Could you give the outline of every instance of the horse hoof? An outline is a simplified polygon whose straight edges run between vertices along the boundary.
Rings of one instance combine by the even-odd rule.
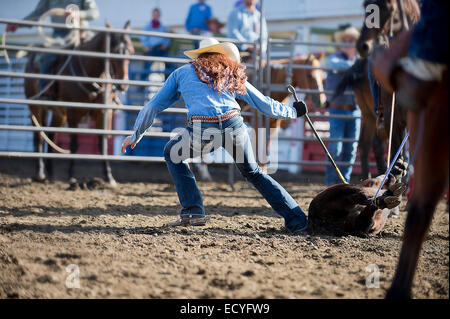
[[[68,190],[74,190],[78,189],[79,185],[77,179],[73,177],[69,179],[69,186]]]
[[[36,176],[31,179],[34,181],[40,183],[45,183],[47,182],[47,178],[44,176],[45,177],[40,176]]]
[[[406,187],[403,183],[399,182],[389,187],[389,189],[392,193],[395,196],[399,196],[405,192],[406,191]]]
[[[108,183],[110,187],[115,188],[118,186],[117,182],[113,179],[111,180],[109,180]]]
[[[385,198],[384,197],[384,202],[386,206],[386,208],[390,209],[394,209],[395,208],[399,205],[400,205],[401,201],[398,197],[393,196],[389,196]]]

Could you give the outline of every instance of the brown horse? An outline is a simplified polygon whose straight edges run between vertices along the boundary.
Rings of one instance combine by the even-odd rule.
[[[72,128],[76,128],[85,117],[90,116],[95,122],[95,127],[99,129],[103,128],[103,118],[106,110],[108,117],[108,129],[112,129],[112,110],[51,107],[29,105],[31,116],[35,117],[40,126],[45,123],[51,110],[52,113],[50,127],[60,127],[66,123]],[[114,86],[104,84],[61,81],[55,81],[44,93],[47,99],[60,101],[75,102],[104,103],[104,93],[106,89],[111,90]],[[51,73],[58,73],[62,75],[101,78],[105,78],[105,64],[103,58],[96,58],[76,56],[59,56],[57,60],[52,67]],[[128,35],[116,34],[111,34],[110,41],[110,53],[130,54],[134,53],[133,45]],[[76,49],[82,51],[105,52],[106,38],[106,33],[100,32],[91,39],[81,45]],[[112,78],[128,80],[128,60],[110,59],[110,73]],[[47,178],[45,168],[51,180],[54,176],[52,160],[44,161],[40,157],[38,164],[37,181],[43,181]],[[24,85],[27,98],[32,98],[38,94],[38,81],[34,79],[26,79]],[[109,161],[103,161],[104,179],[113,186],[117,184],[112,175]],[[39,69],[36,63],[34,53],[29,58],[25,70],[29,73],[38,73]],[[34,140],[35,149],[39,152],[43,152],[43,139],[39,133],[34,133]],[[77,134],[71,134],[70,141],[70,153],[76,153],[78,147]],[[69,169],[69,180],[74,184],[74,161],[71,159]],[[56,140],[56,133],[46,133],[51,142]],[[128,85],[115,85],[114,89],[125,91]],[[103,138],[99,135],[99,150],[102,150]],[[112,103],[114,93],[110,93],[108,104]],[[131,23],[127,22],[124,28],[129,29]],[[52,152],[50,145],[47,151]]]
[[[449,183],[449,140],[448,127],[449,127],[448,71],[446,71],[441,82],[430,91],[427,105],[419,112],[409,111],[407,115],[407,123],[410,134],[410,143],[414,168],[414,182],[410,199],[407,206],[408,213],[405,225],[402,247],[399,260],[393,281],[386,297],[391,298],[401,298],[410,297],[413,279],[422,245],[431,223],[438,201],[442,198]],[[402,35],[396,42],[396,38],[392,39],[393,46],[378,58],[376,62],[386,59],[397,59],[407,54],[409,38]],[[408,17],[407,21],[413,23],[417,22],[419,18],[417,1],[405,0],[403,4],[404,12],[399,12],[399,16]],[[395,11],[403,11],[392,9],[401,4],[402,0],[378,0],[381,17],[387,17],[385,22],[380,19],[384,24]],[[366,39],[373,40],[379,34],[372,29],[371,35],[365,35]],[[380,82],[387,88],[391,87],[389,83]],[[362,43],[363,53],[367,50]],[[394,50],[398,50],[399,52],[391,54]],[[395,61],[388,62],[393,65]],[[381,77],[377,79],[382,81]]]
[[[402,30],[403,22],[398,0],[365,0],[364,7],[375,5],[379,8],[380,18],[379,20],[380,28],[369,28],[366,23],[363,23],[360,36],[356,44],[357,50],[361,57],[368,58],[368,67],[372,69],[373,49],[382,50],[389,45],[389,37],[394,37]],[[382,129],[377,131],[379,136],[383,140],[390,135],[390,125],[392,110],[392,104],[393,98],[392,94],[381,88],[377,91],[378,99],[378,105],[374,105],[378,109],[377,127],[384,126],[385,135]],[[391,154],[389,161],[393,159],[396,151],[400,146],[406,134],[406,111],[398,107],[395,100],[394,107],[395,111],[393,120],[394,124],[392,129]],[[406,24],[411,25],[417,22],[420,16],[420,10],[416,0],[405,0],[403,3]],[[399,157],[400,161],[406,161],[406,152],[403,148]],[[408,176],[404,177],[403,182],[407,183]],[[364,21],[366,21],[370,12],[367,12]]]
[[[414,170],[414,181],[411,196],[408,202],[407,209],[408,213],[405,225],[402,248],[394,279],[386,297],[395,298],[410,297],[412,283],[422,245],[431,223],[435,210],[440,199],[442,199],[449,184],[449,123],[448,72],[446,72],[442,81],[430,93],[427,105],[418,113],[408,111],[408,127],[410,134],[410,144],[415,153]]]
[[[323,92],[323,72],[319,69],[304,69],[292,68],[291,86],[303,89],[319,90]],[[286,84],[287,72],[286,66],[290,63],[290,59],[281,59],[279,60],[271,60],[270,63],[271,67],[270,80],[270,84]],[[311,53],[306,57],[297,57],[292,60],[293,65],[304,65],[316,68],[320,68],[320,61],[325,54],[321,54],[317,57]],[[286,129],[290,125],[290,120],[285,120],[270,118],[269,123],[271,137],[277,134],[280,128]],[[326,96],[324,93],[318,94],[313,94],[307,93],[304,99],[311,101],[313,107],[318,108],[322,107],[326,101]],[[287,90],[279,92],[271,92],[269,96],[280,102],[286,103],[289,92]],[[247,104],[243,104],[242,111],[247,112],[251,111],[251,107]],[[267,116],[261,115],[262,120],[260,124],[265,125]],[[251,117],[244,116],[244,119],[251,123]],[[256,141],[258,141],[258,130],[255,130],[256,137]],[[270,149],[270,138],[267,144],[267,149]],[[264,162],[260,165],[264,170],[265,168]],[[259,125],[257,122],[254,126],[255,127]],[[264,69],[268,66],[264,65]]]
[[[378,175],[384,174],[387,168],[384,156],[385,144],[387,135],[383,128],[383,132],[377,131],[377,115],[375,114],[368,76],[368,66],[367,59],[358,59],[353,66],[346,70],[342,74],[342,79],[338,84],[335,91],[334,96],[338,96],[344,93],[346,87],[352,87],[356,101],[361,111],[362,123],[358,146],[359,147],[362,172],[362,180],[369,179],[369,153],[372,147],[373,149],[377,165]]]

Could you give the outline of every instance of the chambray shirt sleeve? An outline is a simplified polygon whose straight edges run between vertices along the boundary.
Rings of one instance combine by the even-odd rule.
[[[266,115],[273,118],[285,119],[289,118],[294,119],[298,116],[295,109],[283,103],[277,101],[267,96],[265,96],[260,92],[252,85],[248,82],[246,82],[246,95],[236,94],[236,98],[240,99],[246,102],[251,106],[256,108],[257,110]]]
[[[138,143],[141,139],[146,131],[149,129],[158,113],[162,111],[170,106],[174,103],[180,98],[180,94],[178,91],[178,86],[177,73],[175,70],[169,77],[162,88],[158,92],[145,106],[139,113],[134,126],[134,132],[130,140],[134,143]]]

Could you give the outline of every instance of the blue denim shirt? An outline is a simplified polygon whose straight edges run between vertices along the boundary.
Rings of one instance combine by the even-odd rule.
[[[170,39],[168,38],[157,37],[151,36],[141,36],[139,37],[141,44],[142,42],[143,47],[147,48],[150,47],[155,47],[159,45],[165,44],[168,48],[170,45]],[[167,28],[161,24],[159,28],[154,28],[153,29],[151,21],[142,29],[145,31],[166,32],[167,32]]]
[[[166,81],[164,85],[158,92],[145,106],[139,113],[134,126],[134,132],[131,139],[132,143],[138,143],[147,129],[150,127],[158,113],[169,107],[183,96],[188,112],[188,116],[198,115],[207,116],[219,116],[233,109],[241,109],[235,98],[237,98],[244,101],[262,113],[270,117],[284,119],[290,118],[293,119],[297,117],[296,110],[292,107],[265,96],[254,87],[250,83],[246,82],[246,94],[243,95],[224,91],[220,93],[212,89],[198,78],[194,68],[190,63],[179,68],[172,73]]]
[[[206,23],[206,20],[210,19],[212,14],[210,6],[204,3],[197,3],[190,7],[188,15],[186,19],[185,26],[187,31],[190,31],[195,28],[198,28],[202,30],[207,31],[208,27]]]
[[[249,41],[254,42],[260,38],[260,18],[261,14],[259,10],[254,10],[251,14],[244,5],[242,5],[232,10],[228,18],[227,24],[228,30],[227,37],[231,38],[235,38],[241,41]],[[265,18],[263,18],[263,23],[262,30],[263,36],[262,43],[263,51],[266,52],[267,42],[267,26]],[[250,46],[246,44],[241,45],[241,50],[245,50]]]

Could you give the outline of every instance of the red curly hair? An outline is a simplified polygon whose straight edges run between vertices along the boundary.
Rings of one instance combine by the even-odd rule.
[[[191,62],[195,69],[197,75],[200,80],[208,85],[212,89],[220,93],[224,91],[232,93],[244,94],[246,93],[245,86],[247,79],[245,72],[246,67],[222,54],[217,53],[204,53]]]

